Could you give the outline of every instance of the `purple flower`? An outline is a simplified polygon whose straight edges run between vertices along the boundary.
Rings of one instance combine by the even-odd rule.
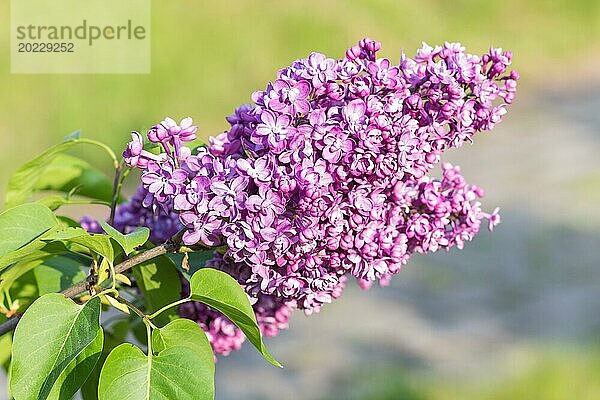
[[[301,165],[299,166],[297,176],[308,185],[318,187],[326,186],[333,182],[333,178],[332,177],[327,170],[327,163],[324,159],[319,159],[314,163],[308,159],[304,159]]]
[[[92,233],[102,233],[103,231],[102,227],[101,226],[98,221],[88,216],[85,216],[81,218],[79,222],[82,228],[86,230],[87,232]]]
[[[352,126],[359,123],[362,119],[365,114],[366,109],[366,105],[363,100],[357,99],[349,102],[347,106],[345,106],[343,111],[345,116],[346,120],[350,126]]]
[[[336,64],[335,60],[328,58],[324,55],[319,53],[314,52],[309,55],[308,59],[301,60],[302,68],[297,71],[302,78],[311,79],[314,86],[319,86],[328,81],[336,79]]]
[[[309,82],[305,80],[301,80],[293,84],[291,84],[283,80],[279,79],[273,83],[273,89],[269,94],[269,99],[266,103],[267,106],[274,111],[288,113],[293,115],[297,113],[301,114],[305,114],[310,110],[310,105],[307,98],[311,90],[311,86]]]
[[[353,142],[348,137],[348,135],[338,130],[333,130],[324,135],[323,141],[323,146],[322,153],[325,160],[335,164],[340,161],[343,155],[351,151],[353,147]]]
[[[182,119],[178,125],[172,118],[167,117],[160,123],[168,132],[170,136],[175,140],[179,140],[182,142],[187,142],[192,141],[196,139],[196,134],[198,127],[193,125],[193,120],[189,117]]]
[[[255,144],[263,143],[265,140],[275,152],[281,152],[284,148],[284,141],[289,133],[293,131],[293,127],[290,127],[291,117],[286,114],[281,114],[277,115],[270,111],[264,111],[261,115],[262,124],[258,125],[251,139]]]
[[[155,162],[150,162],[147,167],[148,167],[147,171],[143,173],[141,179],[150,194],[152,194],[158,203],[163,203],[173,196],[177,195],[183,187],[188,175],[184,170],[174,168],[170,163],[159,164]]]
[[[174,208],[178,211],[185,211],[190,210],[198,206],[202,201],[206,199],[208,188],[210,184],[210,180],[208,178],[201,176],[196,176],[193,180],[180,191],[181,192],[174,197]]]
[[[166,161],[166,157],[153,154],[143,149],[143,141],[142,137],[139,133],[134,131],[131,135],[132,140],[127,145],[126,149],[123,153],[124,160],[127,166],[132,167],[146,168],[150,161]]]
[[[220,216],[234,220],[238,217],[239,210],[245,208],[245,203],[247,198],[247,194],[244,190],[248,184],[248,178],[240,176],[234,179],[230,182],[216,181],[209,186],[214,195],[209,204],[209,208],[214,211]]]
[[[368,66],[368,70],[373,78],[373,82],[378,85],[381,85],[387,88],[392,89],[396,87],[399,83],[399,67],[390,67],[390,60],[383,58],[385,59],[380,59],[375,62],[370,62]]]
[[[483,216],[488,219],[488,230],[492,232],[494,227],[501,223],[501,219],[499,213],[500,208],[496,207],[491,214],[483,213]]]
[[[196,139],[196,134],[198,127],[193,125],[193,121],[190,117],[184,118],[178,125],[172,118],[166,117],[161,123],[154,126],[149,130],[147,135],[150,141],[156,143],[161,143],[167,154],[171,155],[172,150],[171,145],[176,157],[180,157],[180,148],[183,142],[188,142]]]
[[[267,156],[263,156],[255,160],[243,159],[237,159],[237,165],[240,170],[247,174],[250,178],[254,179],[257,184],[265,184],[269,183],[273,175],[273,162],[272,158]]]
[[[161,124],[157,124],[150,129],[147,134],[149,141],[155,143],[161,143],[165,145],[170,139],[170,134],[167,128]]]
[[[450,84],[453,80],[453,75],[454,71],[448,68],[444,60],[440,60],[436,62],[430,62],[427,67],[428,71],[431,75],[431,81],[434,83]]]
[[[187,245],[193,245],[199,243],[203,243],[208,246],[216,246],[221,244],[220,231],[224,223],[218,214],[210,213],[203,215],[199,215],[193,212],[183,212],[180,216],[181,223],[188,229],[183,236],[183,242]]]
[[[131,137],[132,141],[128,143],[126,149],[123,153],[123,156],[126,164],[131,167],[134,167],[138,165],[142,168],[147,165],[147,161],[143,159],[140,159],[143,149],[143,140],[141,135],[137,132],[132,132]]]
[[[432,60],[439,55],[442,49],[441,45],[434,48],[430,46],[426,43],[422,41],[422,47],[417,50],[417,54],[415,58],[416,61],[422,63],[427,63]]]
[[[282,214],[285,210],[285,205],[277,192],[263,186],[259,186],[258,193],[248,197],[246,204],[247,209],[263,217],[265,222],[274,220],[276,215]]]

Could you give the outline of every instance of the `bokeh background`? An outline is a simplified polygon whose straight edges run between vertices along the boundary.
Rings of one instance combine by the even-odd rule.
[[[144,75],[11,75],[8,54],[9,1],[0,1],[0,196],[4,193],[9,175],[18,165],[76,130],[121,150],[131,130],[142,130],[166,116],[178,118],[190,115],[199,123],[203,139],[227,128],[224,117],[272,78],[278,69],[315,50],[337,58],[364,35],[383,42],[383,55],[397,61],[403,48],[410,55],[424,42],[461,41],[470,52],[482,54],[491,45],[514,51],[514,68],[522,72],[517,100],[504,121],[492,134],[480,134],[474,145],[449,153],[446,159],[461,165],[467,178],[487,189],[486,208],[502,207],[503,222],[493,234],[484,232],[462,251],[414,258],[387,288],[374,288],[365,293],[352,285],[340,300],[324,308],[321,314],[307,318],[299,313],[293,317],[290,329],[267,343],[286,367],[282,370],[271,368],[249,347],[217,362],[217,399],[600,399],[600,71],[600,0],[505,0],[501,2],[469,0],[397,0],[241,1],[152,1],[152,74]],[[111,164],[99,151],[82,148],[78,152],[108,172]],[[134,191],[135,177],[125,191]]]

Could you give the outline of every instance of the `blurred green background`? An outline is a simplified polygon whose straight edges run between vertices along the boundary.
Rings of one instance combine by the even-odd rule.
[[[411,56],[424,40],[430,44],[460,40],[470,52],[482,54],[492,45],[514,51],[514,68],[522,72],[517,100],[503,124],[490,135],[481,135],[474,145],[449,154],[447,159],[461,164],[466,177],[488,189],[487,208],[502,206],[504,222],[493,235],[484,233],[462,252],[415,258],[388,288],[363,293],[352,286],[342,299],[311,318],[295,315],[290,330],[269,342],[286,367],[283,371],[270,369],[247,349],[220,360],[217,370],[218,399],[564,399],[599,399],[600,395],[600,277],[598,270],[600,221],[600,112],[600,0],[507,0],[500,2],[467,0],[373,1],[337,0],[303,1],[152,1],[152,73],[147,75],[11,75],[8,51],[9,1],[3,0],[0,5],[1,46],[0,61],[0,194],[4,193],[9,175],[18,165],[75,130],[121,150],[131,130],[143,130],[167,115],[178,119],[190,114],[199,124],[202,138],[217,134],[228,126],[224,118],[270,80],[278,69],[315,50],[337,58],[364,35],[383,42],[383,55],[397,61],[402,48]],[[110,164],[101,153],[85,148],[85,156],[109,172]],[[136,185],[132,178],[128,192]]]

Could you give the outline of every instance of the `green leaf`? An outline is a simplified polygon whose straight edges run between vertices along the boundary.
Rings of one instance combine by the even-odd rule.
[[[52,195],[43,198],[39,200],[37,200],[37,203],[41,204],[49,208],[50,210],[55,211],[61,207],[67,204],[69,204],[69,200],[61,196],[56,195]]]
[[[133,274],[139,288],[143,295],[146,307],[146,310],[149,314],[158,310],[163,307],[180,299],[181,287],[181,282],[175,265],[167,256],[160,256],[140,264],[133,268]],[[177,309],[174,307],[158,315],[153,321],[160,325],[166,324],[173,319],[178,317],[177,313]]]
[[[68,249],[61,242],[48,243],[44,241],[45,235],[30,243],[16,251],[10,253],[4,257],[0,258],[0,271],[1,271],[12,264],[11,270],[14,268],[21,268],[17,266],[20,263],[25,263],[53,255],[63,254],[68,252]],[[3,272],[2,275],[3,280],[8,272]]]
[[[0,258],[7,256],[10,253],[16,251],[30,243],[57,225],[58,222],[51,210],[41,204],[33,203],[28,203],[6,210],[0,214],[0,245]]]
[[[52,254],[57,254],[66,252],[67,250],[63,245],[58,243],[49,245],[44,241],[44,237],[54,234],[62,229],[60,220],[58,223],[41,235],[37,237],[23,246],[0,257],[0,271],[11,265],[21,261],[29,261]],[[9,215],[17,216],[23,211],[29,210],[40,211],[46,227],[50,225],[50,215],[46,214],[49,210],[41,205],[35,205],[35,203],[30,203],[11,209],[0,215],[11,214]],[[22,225],[33,225],[33,220],[30,223]],[[3,237],[4,233],[0,232],[0,237]],[[10,228],[5,234],[10,234]],[[15,210],[19,212],[15,215]]]
[[[210,369],[214,375],[214,354],[211,346],[206,334],[196,322],[188,319],[180,318],[171,322],[162,328],[156,329],[152,332],[153,351],[158,352],[170,347],[179,346],[189,347],[193,351],[197,351],[208,365],[213,365]]]
[[[94,298],[83,305],[79,305],[60,294],[54,293],[42,296],[31,305],[24,314],[15,331],[13,341],[13,359],[11,369],[11,391],[16,400],[47,399],[53,386],[63,372],[75,358],[79,356],[96,338],[100,325],[99,321],[100,311],[100,298]]]
[[[205,333],[197,323],[188,319],[179,318],[173,321],[162,328],[153,331],[152,336],[153,352],[160,352],[168,348],[178,346],[186,347],[191,351],[197,352],[201,359],[205,367],[195,371],[203,382],[201,386],[214,394],[214,374],[215,370],[214,361],[214,354],[211,346]]]
[[[38,179],[43,176],[46,169],[59,154],[69,149],[73,146],[78,143],[78,138],[71,138],[51,147],[41,154],[21,166],[9,179],[5,205],[6,209],[25,203],[34,191],[38,183]]]
[[[81,267],[80,263],[68,257],[59,256],[50,258],[34,269],[34,273],[37,283],[40,296],[49,293],[57,293],[62,291],[75,284],[84,280],[86,276]]]
[[[81,395],[84,400],[98,400],[98,386],[101,370],[104,363],[109,354],[114,348],[123,343],[130,330],[130,323],[129,319],[121,319],[111,324],[109,327],[104,327],[105,333],[104,341],[101,355],[93,370],[81,388]],[[138,317],[136,321],[141,321]]]
[[[80,227],[79,223],[73,219],[65,216],[62,216],[58,215],[57,218],[61,227],[61,228],[72,227]]]
[[[147,227],[139,227],[131,233],[127,234],[123,234],[114,228],[104,221],[100,220],[100,224],[105,233],[119,243],[127,255],[128,255],[132,252],[138,247],[146,243],[149,237],[150,231]]]
[[[21,261],[31,261],[44,256],[41,250],[45,247],[46,243],[40,240],[34,240],[34,241],[21,248],[18,250],[9,253],[3,257],[0,257],[0,272],[8,267],[17,263]],[[2,274],[4,275],[4,271]]]
[[[50,267],[62,260],[70,266],[74,263],[76,263],[78,270],[82,260],[78,262],[74,259],[74,255],[67,257],[57,256],[61,254],[69,252],[62,243],[57,242],[46,244],[40,240],[41,245],[45,245],[41,249],[30,252],[18,260],[9,268],[0,275],[0,305],[5,301],[5,296],[7,291],[9,291],[12,299],[19,299],[21,303],[18,308],[25,307],[39,296],[38,291],[38,285],[43,293],[60,291],[68,286],[70,286],[86,277],[82,272],[73,278],[73,281],[68,285],[69,279],[62,279],[60,290],[57,286],[52,287],[53,290],[48,290],[44,291],[44,287],[36,277],[32,270],[38,267],[44,267],[45,263]],[[25,275],[32,275],[26,278]]]
[[[19,278],[27,273],[33,269],[43,264],[47,259],[47,257],[43,258],[39,258],[31,261],[28,260],[20,262],[14,265],[0,276],[0,304],[3,304],[6,298],[5,295],[11,288]]]
[[[49,234],[44,236],[43,239],[49,241],[58,240],[62,241],[63,240],[69,240],[78,237],[91,235],[83,228],[76,226],[78,227],[65,227],[64,229],[58,230]]]
[[[190,281],[191,299],[201,302],[222,313],[226,316],[240,328],[249,340],[264,357],[275,366],[281,367],[281,364],[269,354],[262,340],[260,330],[257,324],[254,312],[246,294],[236,280],[226,273],[210,268],[204,268],[193,274]]]
[[[34,187],[34,191],[47,190],[57,191],[67,193],[76,188],[77,195],[109,202],[112,200],[112,181],[102,173],[83,160],[79,158],[65,154],[57,154],[50,163],[43,168],[43,173],[37,179]]]
[[[169,399],[186,400],[212,400],[215,396],[211,386],[206,386],[205,375],[198,372],[209,367],[198,353],[185,346],[168,347],[156,355],[147,356],[136,346],[129,344],[122,344],[114,349],[107,358],[101,372],[98,390],[100,400],[126,399],[131,400]],[[209,362],[214,365],[214,359]]]
[[[98,234],[89,234],[91,235],[77,237],[70,239],[70,242],[86,247],[92,251],[104,257],[111,262],[113,262],[115,258],[115,253],[113,245],[110,237],[106,235]]]
[[[36,281],[32,271],[28,271],[28,272],[19,277],[11,286],[9,290],[10,296],[13,300],[12,306],[16,311],[20,313],[27,309],[31,303],[33,303],[39,296]]]
[[[104,337],[103,331],[100,327],[93,342],[89,345],[69,364],[56,381],[48,397],[49,399],[64,400],[71,400],[76,393],[93,371],[102,353]]]
[[[102,234],[90,234],[80,227],[69,227],[67,228],[56,232],[46,236],[42,239],[53,241],[55,240],[82,246],[93,252],[98,254],[113,262],[115,258],[115,253],[112,240],[110,236]]]
[[[58,188],[62,186],[67,187],[74,182],[60,182],[60,177],[56,177],[51,170],[48,174],[47,170],[52,166],[56,167],[55,160],[63,153],[75,145],[84,143],[94,145],[101,148],[108,153],[116,167],[118,163],[116,156],[112,150],[104,144],[93,140],[79,138],[79,135],[70,135],[62,142],[53,146],[33,159],[19,167],[15,173],[10,177],[6,196],[5,207],[7,209],[14,207],[27,201],[34,191],[39,188],[49,188],[54,185]],[[104,189],[102,189],[103,184],[99,183],[97,173],[92,173],[88,171],[87,173],[81,172],[79,179],[81,178],[83,186],[88,186],[87,192],[97,196],[94,191],[99,189],[101,196]],[[78,168],[75,164],[75,168],[83,169],[82,164],[80,162]],[[63,158],[63,160],[69,160],[69,158]],[[71,161],[75,158],[70,158]]]

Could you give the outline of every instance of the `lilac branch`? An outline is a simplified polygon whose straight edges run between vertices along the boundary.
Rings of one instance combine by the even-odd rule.
[[[116,265],[114,268],[116,274],[122,273],[144,262],[165,254],[178,252],[182,244],[183,229],[170,239],[163,244],[138,254]],[[89,278],[68,288],[61,292],[66,298],[74,298],[83,293],[87,292],[94,284],[90,278]],[[21,316],[17,314],[1,324],[0,325],[0,336],[15,329]]]

